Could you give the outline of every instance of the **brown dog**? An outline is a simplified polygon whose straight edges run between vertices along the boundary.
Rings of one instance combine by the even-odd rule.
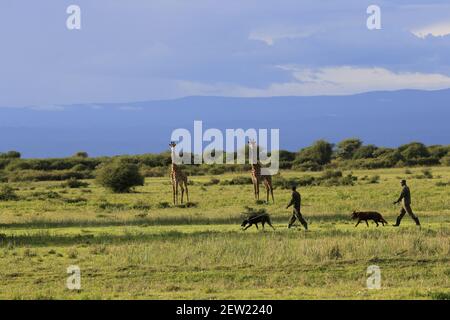
[[[357,227],[360,223],[361,221],[365,221],[367,225],[367,227],[369,227],[368,220],[373,220],[376,224],[378,228],[380,223],[384,226],[389,223],[382,217],[381,213],[375,212],[358,212],[354,211],[352,214],[352,219],[354,220],[358,219],[358,223],[354,226]]]

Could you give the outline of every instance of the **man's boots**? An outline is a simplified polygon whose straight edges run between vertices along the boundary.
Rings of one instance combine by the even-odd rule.
[[[399,227],[402,219],[399,215],[399,217],[397,217],[397,220],[395,225],[392,226],[394,227]]]

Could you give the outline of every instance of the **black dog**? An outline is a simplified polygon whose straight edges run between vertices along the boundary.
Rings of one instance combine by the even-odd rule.
[[[263,231],[266,223],[275,230],[275,229],[272,224],[271,221],[269,214],[265,213],[266,214],[253,215],[248,218],[249,219],[244,220],[240,227],[244,228],[243,232],[252,226],[255,225],[258,230],[258,223],[262,223]]]
[[[377,227],[378,227],[380,222],[383,226],[388,223],[382,216],[380,213],[376,212],[356,212],[356,211],[352,213],[352,219],[357,220],[359,220],[358,221],[355,227],[359,225],[361,221],[365,221],[367,225],[367,227],[369,227],[368,220],[371,220],[375,222]]]

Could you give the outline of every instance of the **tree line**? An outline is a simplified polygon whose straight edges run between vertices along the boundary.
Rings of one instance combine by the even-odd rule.
[[[419,142],[414,142],[394,148],[379,147],[371,144],[365,145],[360,139],[352,138],[334,144],[324,140],[317,141],[311,145],[296,152],[284,150],[279,150],[280,168],[304,171],[319,171],[329,169],[368,169],[441,165],[450,167],[450,146],[438,145],[427,146]],[[168,175],[168,167],[171,162],[170,152],[129,156],[101,157],[91,157],[85,152],[78,152],[71,157],[48,159],[22,159],[20,152],[10,151],[0,154],[0,182],[29,181],[44,181],[94,178],[98,170],[106,163],[118,160],[122,163],[128,163],[137,166],[142,175],[148,177],[160,177]],[[216,165],[188,165],[183,169],[190,175],[221,174],[229,172],[240,172],[250,170],[249,165]]]

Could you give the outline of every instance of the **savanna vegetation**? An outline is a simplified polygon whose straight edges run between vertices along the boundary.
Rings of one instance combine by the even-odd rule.
[[[189,176],[191,203],[173,207],[167,155],[127,157],[125,163],[78,155],[74,158],[54,160],[27,160],[2,156],[3,183],[0,187],[0,298],[15,299],[318,299],[445,299],[450,297],[450,169],[445,165],[420,167],[359,170],[359,161],[369,163],[381,158],[355,159],[355,153],[363,147],[353,144],[331,148],[321,143],[320,149],[328,156],[316,158],[311,148],[289,155],[290,170],[283,169],[274,179],[275,204],[254,201],[249,172],[238,170],[220,175],[208,173],[221,167],[198,167],[198,175]],[[402,177],[408,179],[412,191],[414,211],[419,215],[423,226],[419,230],[407,216],[403,221],[401,228],[362,226],[356,229],[349,215],[354,210],[377,210],[392,224],[400,208],[392,205],[400,191],[399,181]],[[300,228],[288,230],[286,226],[292,211],[284,209],[290,198],[289,186],[297,184],[303,197],[303,214],[310,224],[310,232]],[[264,212],[270,213],[276,231],[250,229],[244,233],[238,228],[246,212]],[[371,264],[381,267],[382,290],[368,290],[366,286],[366,270]],[[419,159],[434,159],[434,148],[413,146],[389,152],[397,154],[403,166],[411,150],[421,150]],[[82,288],[78,292],[66,289],[67,268],[72,265],[80,266]],[[134,177],[125,189],[116,190],[107,183],[121,181],[120,177]],[[305,172],[301,164],[315,162],[324,170],[320,172]],[[149,177],[152,170],[161,171],[162,177]],[[52,181],[39,181],[45,175]],[[139,180],[143,173],[148,177],[144,180]]]

